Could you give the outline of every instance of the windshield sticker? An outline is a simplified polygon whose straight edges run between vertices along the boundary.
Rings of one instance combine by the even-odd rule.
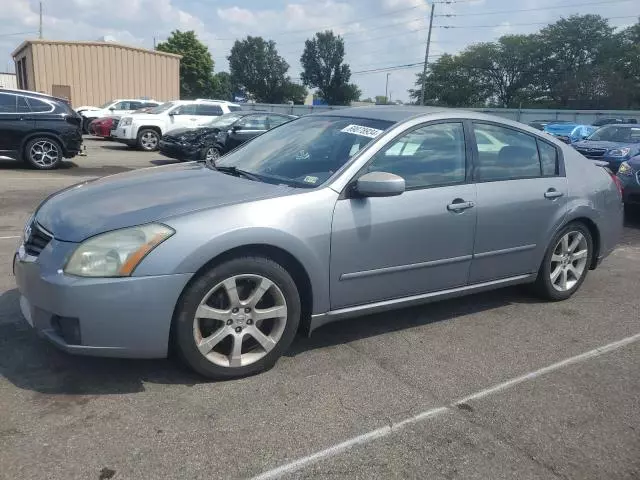
[[[304,182],[313,184],[317,183],[318,179],[318,177],[314,176],[307,176],[304,178]]]
[[[384,132],[383,131],[375,128],[367,127],[359,125],[351,124],[341,130],[341,132],[353,134],[367,137],[371,138],[375,138]]]

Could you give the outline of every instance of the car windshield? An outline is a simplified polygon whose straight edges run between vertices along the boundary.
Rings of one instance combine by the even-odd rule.
[[[105,109],[111,105],[111,104],[115,101],[111,100],[107,102],[99,107],[99,108],[104,109]]]
[[[325,182],[329,178],[353,156],[384,131],[391,126],[393,122],[371,119],[334,116],[317,116],[313,115],[299,118],[261,135],[221,158],[216,166],[231,167],[248,172],[266,182],[301,187],[314,188]]]
[[[225,114],[215,118],[205,125],[208,127],[224,128],[229,126],[245,116],[245,115],[230,113],[232,114]]]
[[[150,109],[146,112],[152,114],[157,114],[162,113],[174,106],[174,102],[167,102]]]
[[[620,125],[611,125],[600,128],[587,138],[588,140],[597,141],[605,141],[621,143],[640,143],[640,128],[619,126]]]

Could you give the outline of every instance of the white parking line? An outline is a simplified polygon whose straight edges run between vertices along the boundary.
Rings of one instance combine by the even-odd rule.
[[[488,388],[464,397],[453,402],[448,406],[437,407],[420,413],[396,423],[368,432],[307,456],[298,459],[262,473],[256,476],[251,480],[265,480],[274,479],[299,470],[309,465],[344,452],[354,446],[368,443],[376,439],[384,437],[407,426],[436,416],[447,411],[453,406],[457,406],[473,400],[482,398],[567,366],[588,360],[618,349],[640,340],[640,333],[566,359],[523,375],[511,379]]]
[[[21,237],[18,235],[14,236],[0,236],[0,240],[12,239],[16,239]]]

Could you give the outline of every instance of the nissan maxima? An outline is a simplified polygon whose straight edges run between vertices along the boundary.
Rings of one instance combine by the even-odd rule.
[[[479,113],[433,108],[379,106],[343,109],[301,117],[262,134],[212,163],[190,162],[123,173],[76,185],[47,198],[28,221],[13,263],[22,314],[38,333],[68,352],[77,354],[145,358],[165,357],[172,347],[197,372],[212,378],[230,378],[252,374],[272,367],[300,331],[308,334],[327,322],[518,284],[531,284],[532,290],[549,301],[566,300],[578,290],[588,274],[614,249],[622,231],[623,211],[619,180],[599,162],[587,160],[571,147],[527,125]],[[481,143],[489,136],[500,140],[500,149],[484,149]]]

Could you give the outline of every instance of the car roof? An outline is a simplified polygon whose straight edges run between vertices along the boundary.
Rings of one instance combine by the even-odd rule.
[[[600,126],[600,128],[608,127],[625,128],[636,128],[636,129],[640,128],[640,124],[626,123],[610,123],[612,124],[608,124]]]
[[[431,114],[445,111],[452,112],[456,110],[440,107],[404,106],[393,106],[379,105],[375,106],[349,107],[347,108],[314,113],[313,115],[335,116],[365,118],[375,120],[380,120],[394,122],[400,122],[416,116]]]
[[[68,102],[64,99],[47,94],[33,91],[16,89],[4,88],[0,88],[0,92],[5,93],[16,94],[20,94],[35,97],[40,97],[44,99],[56,100],[66,102]]]

